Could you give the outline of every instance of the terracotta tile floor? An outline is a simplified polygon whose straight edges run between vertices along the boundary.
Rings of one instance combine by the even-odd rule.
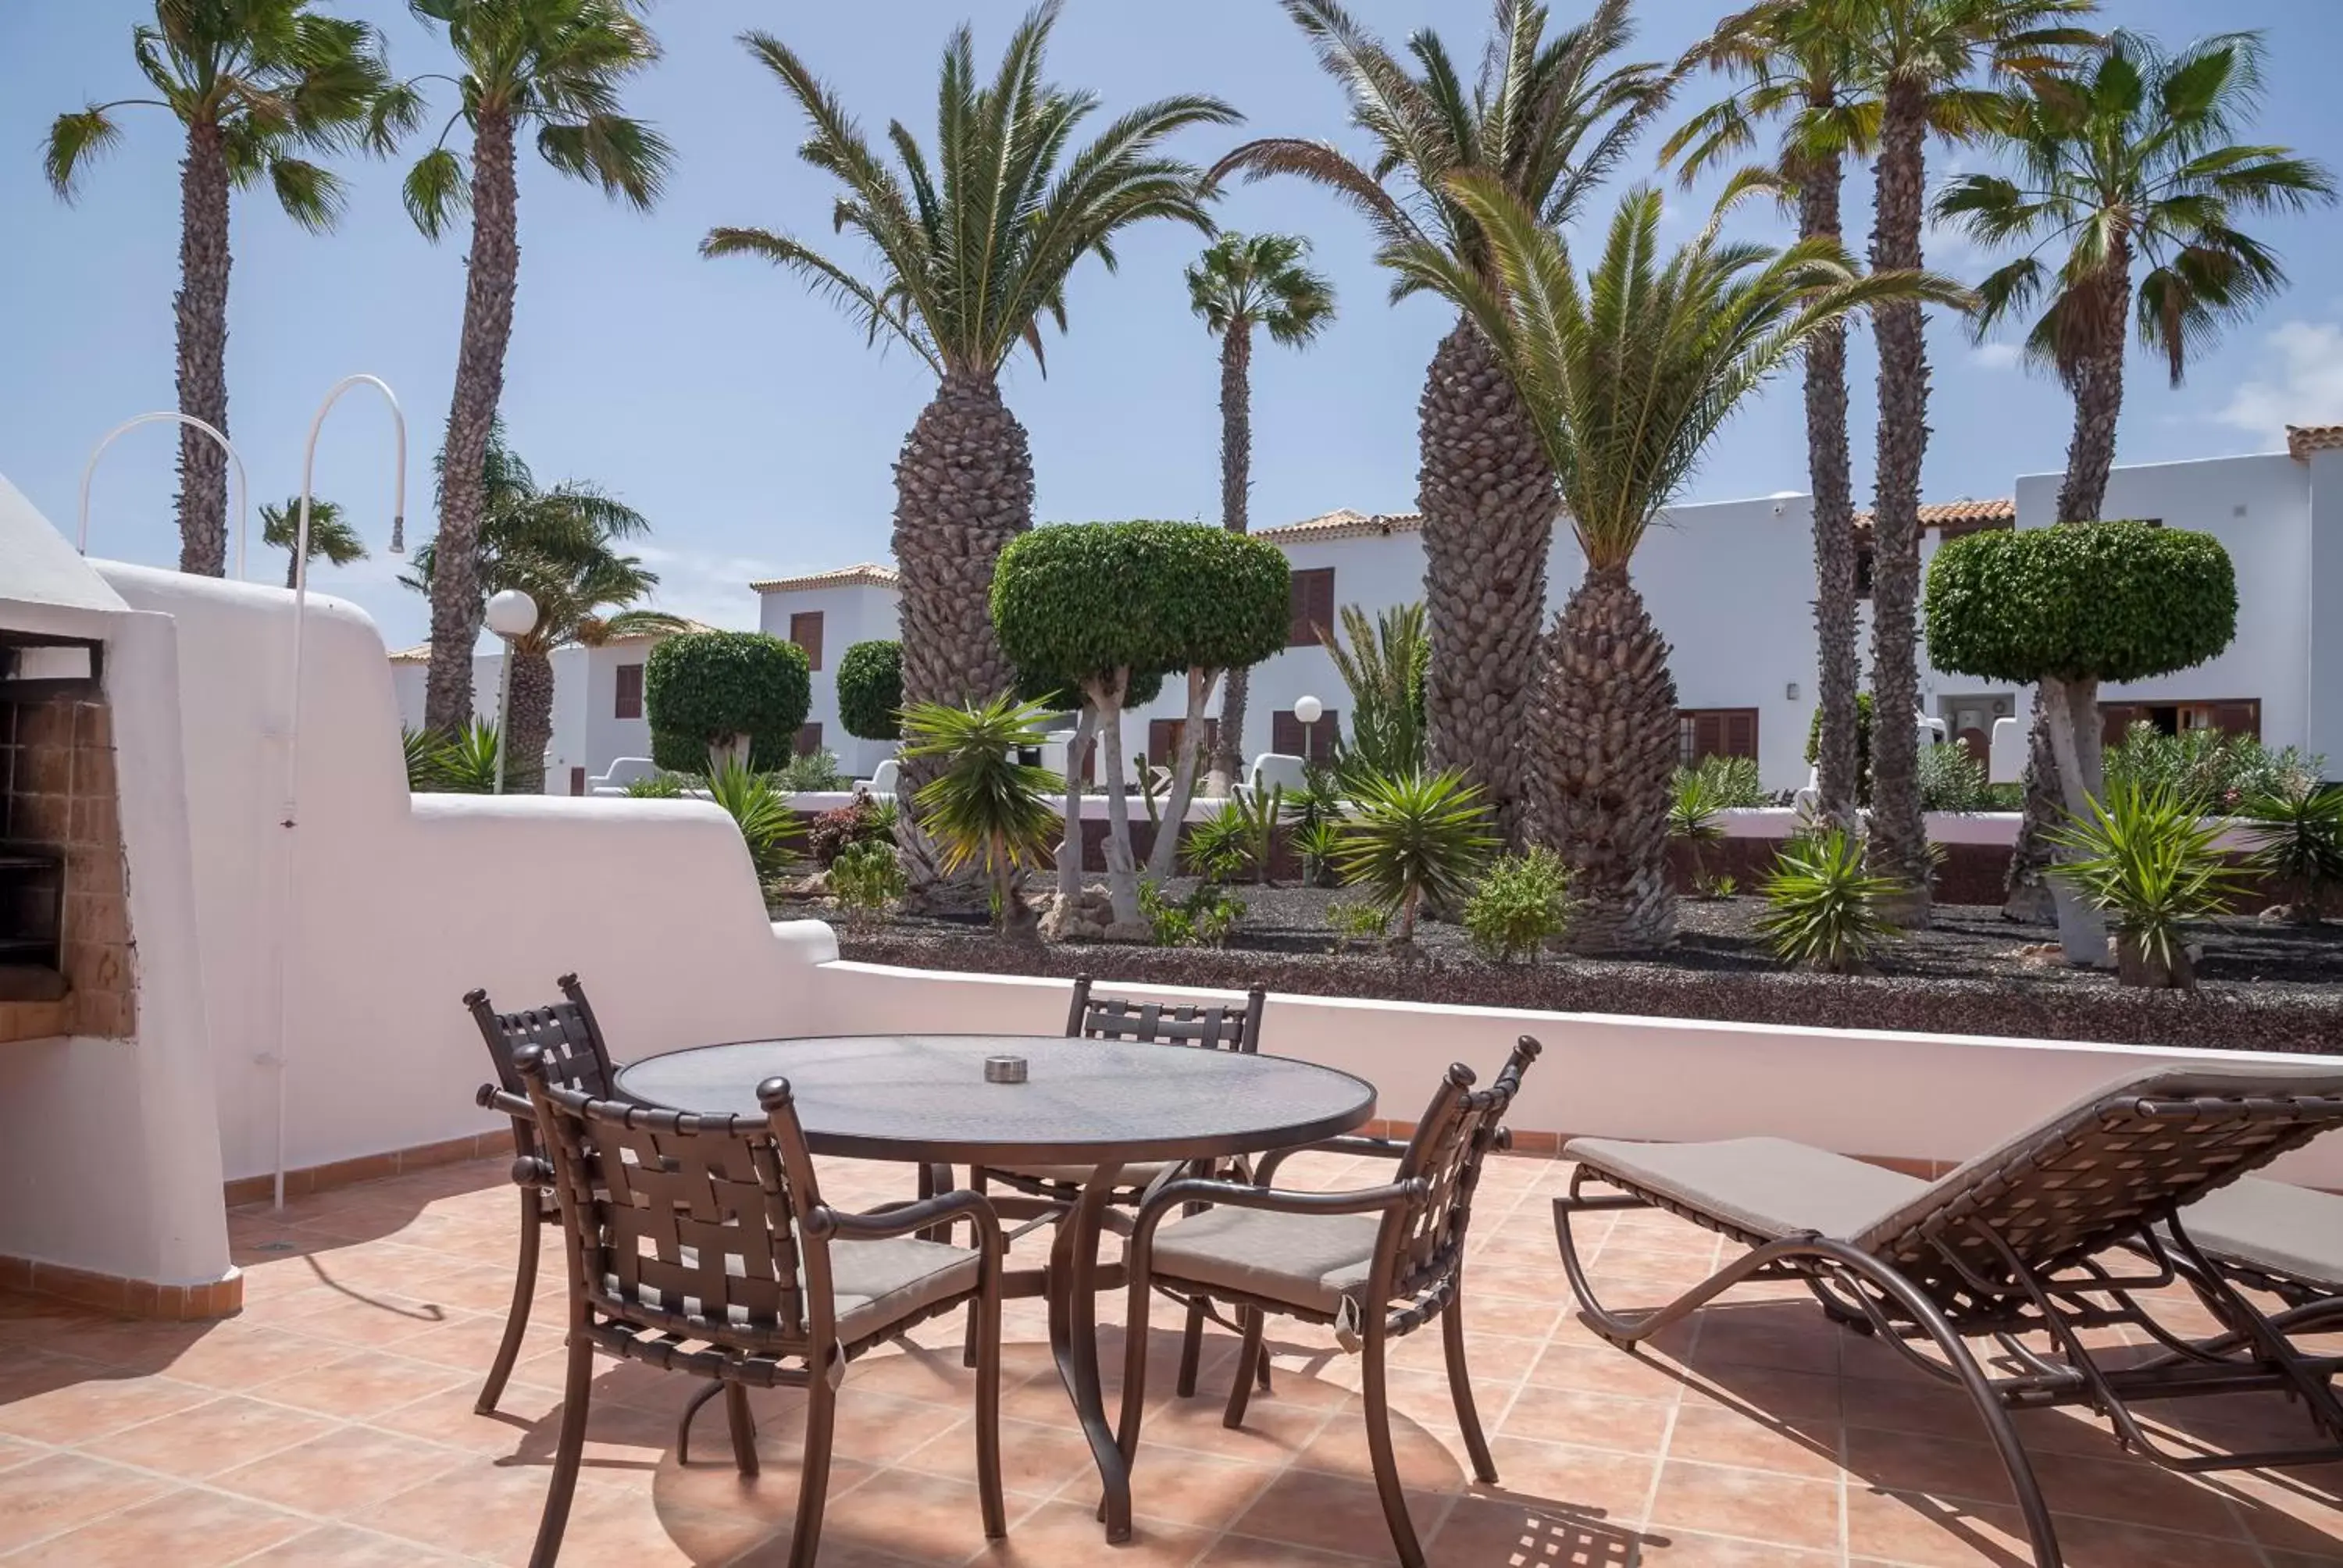
[[[558,1294],[549,1288],[498,1415],[471,1412],[508,1293],[516,1200],[498,1161],[481,1161],[231,1215],[248,1304],[237,1320],[202,1327],[125,1323],[0,1297],[0,1556],[9,1564],[240,1565],[519,1563],[538,1522],[559,1401]],[[1420,1533],[1443,1568],[2011,1567],[2026,1562],[2006,1487],[1966,1405],[1871,1345],[1830,1326],[1803,1295],[1714,1307],[1654,1354],[1634,1357],[1601,1343],[1570,1313],[1547,1204],[1567,1172],[1551,1161],[1493,1161],[1478,1211],[1467,1322],[1476,1393],[1503,1482],[1483,1488],[1470,1477],[1433,1332],[1404,1341],[1394,1358],[1395,1440]],[[1010,1307],[1005,1443],[1011,1537],[983,1542],[972,1483],[970,1380],[958,1364],[956,1316],[854,1363],[844,1388],[822,1562],[850,1568],[907,1563],[1320,1566],[1390,1560],[1355,1398],[1359,1367],[1320,1332],[1276,1325],[1276,1392],[1254,1400],[1244,1432],[1220,1426],[1232,1342],[1214,1333],[1198,1400],[1170,1397],[1171,1334],[1164,1332],[1135,1483],[1136,1541],[1111,1551],[1091,1519],[1094,1479],[1047,1355],[1039,1304]],[[780,1563],[795,1501],[796,1395],[758,1396],[763,1474],[739,1479],[713,1412],[689,1468],[675,1458],[673,1418],[693,1384],[637,1367],[608,1365],[597,1382],[590,1443],[563,1557],[566,1564]],[[2343,1562],[2343,1473],[2182,1478],[2121,1455],[2096,1424],[2052,1412],[2025,1421],[2074,1568],[2296,1568]],[[1674,1219],[1633,1213],[1588,1227],[1597,1280],[1619,1302],[1651,1302],[1708,1269],[1717,1244]],[[2265,1439],[2288,1412],[2259,1402],[2187,1413],[2193,1436],[2217,1445]],[[900,1168],[826,1166],[829,1200],[860,1208],[906,1192]],[[1287,1168],[1315,1185],[1378,1179],[1322,1157]]]

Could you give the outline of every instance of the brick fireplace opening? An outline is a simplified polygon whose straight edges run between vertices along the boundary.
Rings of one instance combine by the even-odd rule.
[[[64,1035],[129,1038],[136,1033],[136,973],[110,717],[99,678],[100,645],[30,639],[0,633],[0,1043]]]

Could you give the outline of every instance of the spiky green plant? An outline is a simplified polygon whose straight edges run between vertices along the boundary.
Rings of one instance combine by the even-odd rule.
[[[1687,844],[1695,886],[1706,877],[1702,846],[1722,840],[1725,835],[1721,815],[1728,803],[1723,779],[1717,772],[1705,768],[1679,769],[1674,776],[1668,818],[1670,836]]]
[[[444,741],[437,750],[436,782],[430,787],[437,792],[490,794],[496,792],[500,737],[497,725],[477,717],[452,739]]]
[[[1371,618],[1358,604],[1342,606],[1338,615],[1348,643],[1331,628],[1317,628],[1320,638],[1351,696],[1350,736],[1342,745],[1340,765],[1344,771],[1392,774],[1413,773],[1423,769],[1426,753],[1423,701],[1431,649],[1424,607],[1420,601],[1388,608]]]
[[[2299,924],[2318,924],[2325,889],[2343,881],[2343,789],[2328,787],[2312,779],[2299,778],[2284,782],[2274,790],[2250,798],[2244,805],[2248,839],[2254,847],[2256,869],[2293,889],[2292,917]]]
[[[1182,847],[1183,861],[1191,873],[1208,880],[1221,880],[1232,877],[1243,869],[1248,856],[1246,827],[1239,802],[1232,799],[1189,829]]]
[[[2127,984],[2169,989],[2194,989],[2195,974],[2185,940],[2184,922],[2221,913],[2240,890],[2241,879],[2218,848],[2223,826],[2200,817],[2191,804],[2167,789],[2121,781],[2108,785],[2102,799],[2087,799],[2089,817],[2068,819],[2046,835],[2053,845],[2072,854],[2051,867],[2051,875],[2067,882],[2083,900],[2107,915],[2115,935],[2118,976]]]
[[[710,799],[732,816],[748,848],[760,881],[778,874],[789,861],[789,843],[801,832],[786,794],[777,785],[771,775],[758,772],[739,758],[726,758],[705,778],[704,785]]]
[[[1835,824],[1786,841],[1761,890],[1769,907],[1755,926],[1781,961],[1831,972],[1853,972],[1865,968],[1877,947],[1898,937],[1897,929],[1880,912],[1879,902],[1902,891],[1899,882],[1865,870],[1864,846],[1858,839]]]
[[[407,779],[410,792],[427,792],[437,789],[440,774],[440,754],[444,744],[437,736],[427,730],[402,726],[401,737]]]
[[[903,710],[904,757],[931,759],[940,770],[915,794],[921,827],[937,847],[942,870],[949,875],[972,864],[980,867],[993,885],[997,928],[1004,932],[1029,929],[1033,920],[1018,890],[1019,872],[1048,863],[1061,822],[1049,799],[1058,776],[1016,760],[1018,751],[1043,744],[1046,708],[1003,695],[964,708],[932,702],[912,703]]]
[[[1345,884],[1361,888],[1396,920],[1390,940],[1395,944],[1412,944],[1418,910],[1426,896],[1444,905],[1462,902],[1474,875],[1500,844],[1480,787],[1468,782],[1461,769],[1433,774],[1362,776],[1352,784],[1356,813],[1343,822],[1337,865]]]

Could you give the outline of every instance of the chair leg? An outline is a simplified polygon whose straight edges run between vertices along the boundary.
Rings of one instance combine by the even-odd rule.
[[[1187,1309],[1175,1390],[1179,1397],[1189,1398],[1195,1394],[1205,1316],[1204,1303],[1202,1297],[1191,1297]]]
[[[584,1323],[572,1318],[562,1417],[543,1516],[530,1560],[530,1568],[555,1568],[573,1498],[586,1435],[592,1374],[592,1342],[584,1331]]]
[[[1232,1430],[1241,1428],[1249,1399],[1259,1375],[1259,1364],[1265,1355],[1262,1344],[1263,1315],[1257,1308],[1240,1308],[1240,1320],[1242,1329],[1238,1364],[1232,1383],[1230,1397],[1223,1416],[1223,1427]]]
[[[538,1211],[539,1195],[534,1188],[520,1189],[521,1229],[513,1295],[503,1336],[485,1383],[476,1402],[476,1414],[493,1414],[515,1363],[528,1324],[535,1290],[543,1225]]]
[[[835,1390],[820,1368],[813,1368],[808,1383],[807,1424],[799,1483],[800,1493],[791,1543],[789,1568],[816,1568],[824,1513],[834,1425]]]
[[[980,1366],[980,1318],[981,1309],[978,1299],[970,1298],[963,1341],[963,1367],[973,1369]],[[970,1166],[968,1189],[981,1195],[987,1191],[986,1175],[982,1166]]]
[[[1007,1532],[1001,1466],[1000,1430],[1001,1366],[1001,1362],[1000,1272],[998,1267],[988,1270],[985,1284],[972,1306],[972,1316],[981,1322],[977,1358],[976,1427],[978,1483],[985,1533],[988,1539],[1003,1539]]]
[[[1380,1322],[1370,1322],[1363,1351],[1363,1390],[1371,1459],[1376,1484],[1398,1562],[1405,1568],[1423,1568],[1424,1559],[1407,1509],[1390,1433],[1384,1333]]]
[[[1493,1485],[1499,1479],[1480,1422],[1469,1377],[1461,1309],[1462,1285],[1459,1280],[1457,1294],[1450,1300],[1441,1315],[1444,1354],[1453,1403],[1476,1479],[1483,1484]]]
[[[755,1476],[759,1472],[759,1461],[755,1445],[755,1428],[745,1385],[728,1382],[724,1386],[728,1419],[737,1467],[743,1476]]]

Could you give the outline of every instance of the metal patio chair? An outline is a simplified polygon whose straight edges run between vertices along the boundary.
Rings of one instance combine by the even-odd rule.
[[[1634,1347],[1745,1281],[1803,1282],[1835,1322],[1877,1338],[1936,1381],[1958,1386],[1974,1402],[2012,1483],[2039,1568],[2062,1563],[2051,1515],[2009,1412],[2022,1409],[2081,1404],[2107,1417],[2121,1444],[2181,1473],[2343,1461],[2343,1412],[2330,1382],[2343,1358],[2308,1353],[2289,1342],[2287,1322],[2262,1314],[2208,1256],[2191,1204],[2343,1121],[2343,1073],[2210,1065],[2147,1070],[2088,1094],[1932,1183],[1781,1139],[1679,1144],[1574,1139],[1564,1155],[1579,1162],[1568,1194],[1554,1201],[1557,1238],[1572,1287],[1591,1325],[1616,1345]],[[1704,1282],[1658,1309],[1624,1312],[1603,1306],[1591,1288],[1570,1227],[1574,1213],[1648,1206],[1664,1209],[1750,1249]],[[2302,1400],[2324,1442],[2313,1447],[2232,1454],[2177,1451],[2157,1442],[2134,1415],[2136,1402],[2257,1391],[2277,1391]],[[2145,1295],[2183,1281],[2223,1327],[2213,1338],[2190,1340],[2157,1319]],[[2113,1326],[2139,1330],[2156,1342],[2147,1359],[2102,1358],[2086,1335]],[[1969,1339],[1991,1340],[2001,1354],[1990,1370],[1967,1346]],[[2117,1274],[2101,1254],[2137,1254],[2147,1266]],[[1589,1196],[1589,1182],[1617,1190]]]
[[[812,1568],[818,1559],[839,1386],[852,1358],[925,1321],[968,1302],[979,1320],[975,1434],[980,1503],[987,1538],[1006,1535],[999,1445],[1001,1230],[986,1198],[962,1190],[860,1215],[826,1206],[785,1079],[768,1079],[757,1088],[764,1119],[654,1110],[597,1099],[555,1083],[547,1052],[529,1048],[517,1060],[544,1154],[515,1161],[514,1178],[527,1191],[550,1186],[559,1208],[568,1261],[568,1363],[561,1425],[532,1568],[553,1568],[580,1469],[596,1352],[705,1379],[725,1395],[736,1463],[744,1475],[759,1469],[746,1391],[750,1387],[802,1387],[808,1395],[799,1493],[789,1559],[792,1568]],[[974,1229],[973,1250],[915,1239],[912,1232],[966,1220]],[[497,1108],[513,1111],[512,1096],[495,1094]]]
[[[1400,1563],[1416,1568],[1425,1561],[1409,1514],[1391,1440],[1385,1357],[1388,1342],[1439,1319],[1453,1402],[1477,1479],[1494,1485],[1495,1468],[1474,1407],[1465,1360],[1462,1292],[1472,1201],[1485,1155],[1508,1142],[1501,1123],[1541,1045],[1524,1035],[1488,1089],[1476,1090],[1472,1070],[1452,1064],[1409,1141],[1339,1137],[1310,1149],[1395,1159],[1393,1181],[1375,1187],[1339,1192],[1287,1191],[1273,1187],[1277,1169],[1296,1149],[1264,1156],[1254,1182],[1190,1178],[1169,1181],[1148,1194],[1136,1217],[1128,1251],[1130,1308],[1119,1442],[1127,1463],[1135,1461],[1144,1402],[1149,1297],[1156,1287],[1192,1300],[1210,1299],[1238,1310],[1242,1341],[1222,1422],[1240,1427],[1265,1353],[1262,1335],[1270,1313],[1332,1326],[1343,1347],[1363,1354],[1363,1388],[1370,1452],[1380,1500]],[[1163,1223],[1176,1208],[1184,1217]]]

